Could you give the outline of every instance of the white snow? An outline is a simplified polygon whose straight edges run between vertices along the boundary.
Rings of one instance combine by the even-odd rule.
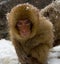
[[[4,39],[1,39],[0,42],[0,64],[19,64],[17,56],[14,48],[12,42]],[[48,64],[60,64],[60,45],[55,47],[54,47],[50,50],[48,58]]]
[[[54,47],[50,50],[48,59],[48,63],[51,64],[60,64],[60,45],[55,47]]]
[[[26,10],[29,10],[29,7],[27,5]]]
[[[6,39],[1,39],[0,42],[0,64],[18,64],[18,59],[14,48],[11,42],[12,41],[4,40]]]

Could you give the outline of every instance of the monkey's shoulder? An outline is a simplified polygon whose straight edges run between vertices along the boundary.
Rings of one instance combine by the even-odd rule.
[[[46,31],[53,30],[53,25],[51,21],[44,17],[40,18],[40,23],[39,27],[40,29],[38,30],[43,31],[45,32]]]

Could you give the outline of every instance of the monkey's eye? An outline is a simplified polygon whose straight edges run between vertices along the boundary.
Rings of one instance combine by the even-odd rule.
[[[16,27],[19,27],[23,24],[21,22],[17,22]]]
[[[22,22],[17,23],[20,25],[22,25]]]
[[[24,23],[28,25],[32,23],[28,20],[25,20],[27,21]]]
[[[22,22],[17,22],[18,25],[22,25]]]

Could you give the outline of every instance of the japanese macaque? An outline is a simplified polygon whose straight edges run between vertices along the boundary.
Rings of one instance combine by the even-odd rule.
[[[32,26],[32,22],[31,24],[30,20],[26,19],[24,20],[20,20],[18,21],[16,26],[19,32],[19,34],[20,34],[23,39],[24,37],[24,39],[29,37],[31,32]]]
[[[50,4],[40,11],[40,13],[52,22],[54,26],[54,31],[55,29],[54,33],[55,35],[54,42],[53,46],[60,45],[60,2],[59,2],[56,0],[56,1]]]
[[[53,26],[53,24],[39,13],[39,9],[38,9],[32,5],[27,3],[23,3],[25,4],[20,4],[16,6],[13,8],[12,9],[10,12],[10,13],[7,14],[7,18],[10,32],[10,36],[13,44],[16,50],[16,52],[18,56],[18,58],[21,63],[22,64],[43,64],[47,63],[47,59],[49,50],[53,45],[54,38],[54,34],[53,29],[54,31]]]

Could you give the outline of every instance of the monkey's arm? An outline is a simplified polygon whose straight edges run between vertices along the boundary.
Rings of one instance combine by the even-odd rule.
[[[33,56],[32,57],[39,61],[41,64],[45,64],[46,63],[49,50],[53,45],[53,42],[54,38],[53,40],[54,36],[53,27],[51,27],[47,26],[46,28],[44,27],[42,28],[38,36],[36,33],[36,37],[32,38],[33,39],[26,43],[28,44],[26,44],[28,51],[30,48],[30,50],[29,54]],[[47,27],[48,27],[48,28],[47,29]],[[44,28],[44,29],[43,30],[43,28]]]
[[[31,61],[31,60],[28,56],[27,58],[27,54],[25,54],[25,52],[23,48],[20,43],[20,41],[19,43],[16,39],[14,40],[13,41],[13,45],[15,46],[16,52],[18,56],[19,60],[21,63],[22,64],[28,64],[26,63],[31,64],[32,64]]]
[[[40,45],[32,49],[31,52],[32,57],[36,58],[41,64],[47,64],[47,60],[49,49],[50,49],[48,45],[46,44],[40,44]]]

